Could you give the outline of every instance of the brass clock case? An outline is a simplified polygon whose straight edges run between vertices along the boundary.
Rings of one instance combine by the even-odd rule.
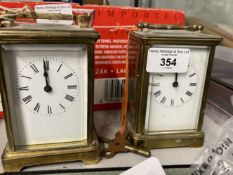
[[[215,48],[221,41],[222,37],[204,34],[199,31],[173,30],[165,30],[143,29],[145,30],[131,31],[129,39],[129,48],[128,52],[129,56],[129,91],[128,96],[129,100],[128,104],[127,121],[127,126],[129,133],[129,137],[128,141],[135,146],[146,150],[150,150],[154,148],[177,147],[189,146],[192,147],[198,147],[203,145],[204,138],[204,134],[201,130],[204,116],[204,110],[207,98],[207,93],[213,61]],[[147,105],[147,100],[149,81],[149,74],[146,69],[148,49],[156,45],[160,45],[167,46],[165,45],[186,46],[207,46],[209,49],[209,58],[204,86],[203,93],[201,100],[201,105],[198,120],[197,128],[193,130],[177,130],[159,131],[155,133],[148,133],[145,129],[145,125]]]
[[[94,45],[99,36],[100,35],[91,28],[85,28],[79,29],[72,26],[65,26],[57,25],[59,26],[37,25],[24,25],[0,29],[0,44],[40,44],[82,44],[87,46],[88,58],[87,62],[88,68],[88,87],[87,94],[88,92],[87,103],[87,139],[68,143],[64,142],[51,144],[43,144],[24,146],[17,146],[14,142],[12,128],[11,116],[7,94],[8,89],[6,88],[4,71],[3,70],[3,61],[0,57],[0,81],[2,100],[4,111],[4,118],[6,127],[8,143],[2,155],[2,159],[3,167],[5,172],[16,172],[21,170],[22,168],[35,165],[81,160],[86,164],[93,164],[98,162],[100,158],[99,155],[99,146],[93,123],[93,104],[94,82]]]

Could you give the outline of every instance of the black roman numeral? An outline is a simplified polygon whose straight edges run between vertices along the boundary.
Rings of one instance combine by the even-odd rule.
[[[37,103],[35,107],[34,106],[34,111],[37,112],[39,112],[40,107],[40,103]]]
[[[71,77],[72,75],[73,77],[73,73],[71,73],[67,75],[63,78],[66,79],[67,79]]]
[[[47,112],[50,116],[52,114],[52,110],[51,106],[48,105],[47,110]]]
[[[157,90],[154,94],[153,92],[154,97],[158,97],[161,93],[160,89],[158,92]]]
[[[25,76],[22,75],[21,77],[29,79],[33,79],[31,77]]]
[[[193,93],[189,91],[188,90],[185,94],[191,97]]]
[[[184,102],[184,101],[181,97],[180,99],[183,104]]]
[[[174,106],[174,99],[171,99],[171,101],[170,105],[173,106]]]
[[[62,64],[58,67],[57,72],[59,72],[63,64]]]
[[[74,100],[74,97],[70,95],[66,94],[65,99],[71,102],[75,101]]]
[[[196,83],[190,83],[190,86],[196,86],[198,84]]]
[[[164,96],[160,102],[160,103],[164,104],[167,98]]]
[[[29,90],[29,86],[24,86],[26,87],[19,87],[19,90]]]
[[[160,83],[149,83],[149,85],[154,86],[160,86]]]
[[[28,96],[22,99],[24,103],[25,101],[26,105],[28,103],[32,100],[32,96],[30,95],[28,95]]]
[[[191,77],[197,74],[195,73],[193,73],[188,76]]]
[[[70,89],[77,89],[77,85],[68,85],[67,88]]]
[[[63,108],[65,111],[65,107],[61,104],[59,104],[61,108]]]
[[[40,72],[39,71],[35,65],[33,64],[29,66],[33,69],[33,71],[36,73]]]

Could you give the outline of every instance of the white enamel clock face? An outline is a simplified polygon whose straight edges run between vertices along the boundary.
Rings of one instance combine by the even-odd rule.
[[[43,116],[56,116],[61,114],[69,110],[76,101],[79,100],[80,87],[78,74],[69,65],[69,64],[60,59],[52,57],[40,57],[35,59],[29,60],[28,64],[24,65],[19,72],[18,75],[16,91],[18,92],[18,97],[22,104],[30,111],[36,115]],[[47,73],[47,77],[43,75]],[[47,80],[47,85],[45,84]],[[39,93],[41,95],[36,95]]]
[[[198,82],[196,70],[191,66],[189,66],[187,72],[178,74],[174,73],[160,74],[153,74],[153,76],[150,76],[150,82],[152,82],[148,85],[153,87],[154,88],[150,92],[153,97],[153,101],[154,100],[159,104],[164,106],[170,108],[178,107],[184,105],[189,102],[192,98],[193,94],[195,94]]]
[[[4,71],[6,78],[6,83],[10,108],[14,139],[16,145],[27,145],[64,142],[79,141],[87,139],[87,52],[86,46],[78,45],[4,45],[2,48],[2,54],[4,67]]]
[[[154,132],[165,131],[179,131],[188,130],[192,131],[197,129],[198,120],[199,116],[203,93],[203,89],[205,81],[207,67],[208,63],[209,53],[209,47],[189,46],[175,46],[165,46],[172,48],[190,48],[190,55],[189,64],[187,72],[183,73],[150,73],[149,80],[147,103],[146,119],[145,124],[145,129],[149,134]],[[153,46],[156,47],[165,47],[163,46]]]

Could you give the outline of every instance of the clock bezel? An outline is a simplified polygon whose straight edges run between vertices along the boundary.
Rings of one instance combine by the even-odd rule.
[[[185,33],[191,32],[192,31],[177,31],[182,33],[184,33],[184,36],[181,37],[176,35],[176,31],[167,30],[169,34],[164,33],[165,29],[161,34],[159,31],[148,29],[142,31],[134,31],[130,33],[129,42],[133,42],[140,46],[137,53],[138,57],[135,61],[137,62],[136,72],[134,72],[134,76],[129,72],[129,75],[133,76],[130,78],[135,78],[136,84],[135,83],[137,93],[135,96],[134,102],[129,102],[128,108],[127,123],[127,127],[131,137],[130,141],[133,145],[141,147],[145,149],[158,148],[165,147],[188,146],[201,146],[204,138],[204,134],[201,129],[203,122],[204,114],[204,110],[207,99],[207,91],[213,62],[215,47],[217,45],[222,41],[221,37],[204,34],[200,32],[194,32],[191,34],[185,35]],[[147,133],[144,128],[145,123],[147,100],[148,91],[149,79],[149,74],[146,70],[147,58],[148,49],[156,45],[173,45],[182,46],[186,45],[195,46],[205,46],[209,47],[209,58],[206,75],[203,92],[201,103],[201,107],[199,112],[197,129],[192,131],[188,130],[176,131],[162,131],[151,134]],[[132,66],[129,62],[129,71],[135,68],[131,67]],[[129,100],[131,95],[129,91]],[[131,118],[135,118],[134,120]],[[130,49],[129,52],[130,55]]]
[[[12,125],[5,81],[5,77],[3,69],[3,64],[1,54],[0,57],[0,90],[2,98],[2,103],[4,111],[4,117],[8,142],[6,149],[2,156],[4,171],[18,171],[25,166],[50,163],[77,160],[82,160],[87,163],[95,163],[99,161],[99,157],[98,142],[94,131],[93,116],[94,79],[94,45],[99,36],[100,35],[91,28],[78,28],[60,25],[56,26],[42,25],[41,27],[37,25],[25,26],[19,26],[0,29],[0,45],[9,44],[80,44],[87,45],[88,58],[87,59],[88,72],[87,109],[87,140],[84,140],[67,143],[63,142],[54,144],[45,144],[37,145],[19,146],[15,145],[13,137]],[[37,161],[39,156],[43,156],[46,155],[51,157],[51,159]],[[54,155],[60,155],[60,158],[52,158]],[[33,157],[31,162],[29,157]],[[74,155],[70,154],[72,151]],[[87,157],[83,156],[87,154]],[[52,29],[49,28],[52,26]]]

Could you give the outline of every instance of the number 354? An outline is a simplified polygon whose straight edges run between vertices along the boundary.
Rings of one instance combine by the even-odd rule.
[[[176,66],[176,58],[173,59],[169,58],[161,58],[161,61],[160,66],[172,66],[170,65]]]

